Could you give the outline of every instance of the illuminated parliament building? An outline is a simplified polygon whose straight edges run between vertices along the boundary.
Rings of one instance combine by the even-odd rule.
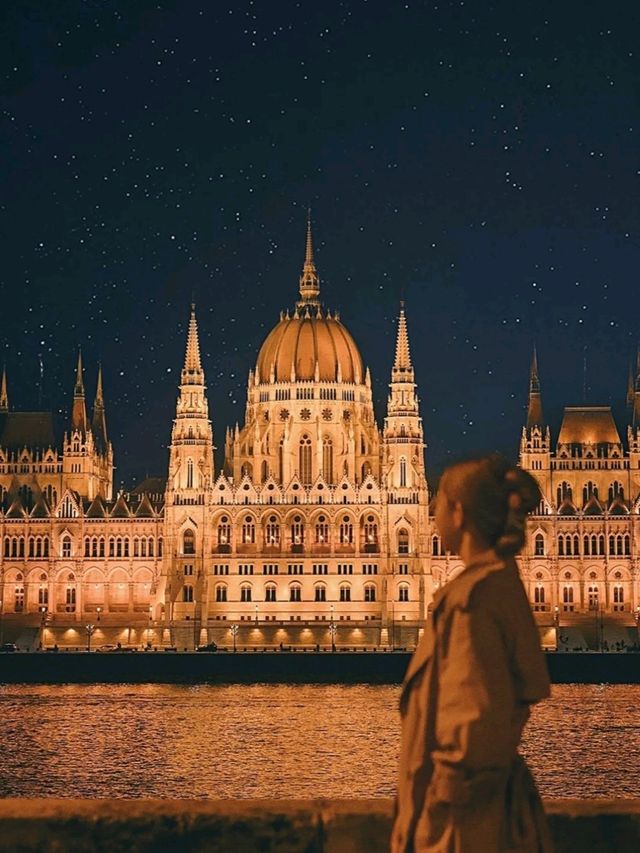
[[[213,436],[194,307],[191,312],[165,480],[149,479],[130,491],[113,492],[114,453],[108,434],[101,374],[89,418],[82,364],[79,356],[70,419],[62,441],[56,440],[51,413],[12,411],[4,373],[0,390],[0,621],[5,637],[38,645],[85,645],[89,631],[95,644],[110,643],[192,646],[214,641],[223,646],[413,647],[436,589],[462,568],[458,557],[443,553],[429,510],[429,488],[425,473],[425,444],[404,309],[400,309],[384,424],[380,428],[374,414],[370,373],[340,315],[323,307],[309,228],[297,303],[283,314],[264,342],[249,376],[244,424],[225,432],[223,470],[215,469]],[[629,390],[630,421],[624,445],[609,407],[567,407],[555,445],[543,415],[536,355],[530,373],[528,418],[520,441],[520,464],[539,480],[545,499],[530,521],[528,542],[520,562],[523,579],[543,633],[593,623],[593,614],[631,635],[640,602],[638,572],[640,465],[640,374]]]

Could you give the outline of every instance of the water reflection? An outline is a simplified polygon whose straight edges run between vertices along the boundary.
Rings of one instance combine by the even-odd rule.
[[[0,685],[1,752],[0,796],[93,797],[277,797],[352,797],[393,796],[399,736],[397,713],[398,687],[359,685],[239,685],[225,686],[141,685],[48,686]],[[635,797],[639,792],[624,756],[640,755],[640,686],[554,686],[552,699],[535,709],[523,745],[545,797]]]

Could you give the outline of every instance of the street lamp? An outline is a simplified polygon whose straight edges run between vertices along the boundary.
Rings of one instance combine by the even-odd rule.
[[[256,627],[258,624],[258,605],[256,602],[255,609],[255,621]]]
[[[95,626],[92,624],[86,624],[85,628],[87,635],[87,652],[91,652],[91,638],[95,630]]]
[[[555,604],[554,609],[554,626],[555,630],[556,652],[560,651],[559,650],[559,642],[560,644],[559,635],[559,606]]]
[[[102,609],[99,605],[96,609],[97,615],[97,622],[100,622]]]
[[[334,621],[334,608],[331,604],[331,618],[329,628],[330,633],[331,641],[332,652],[336,652],[336,633],[337,629],[336,625]]]
[[[236,640],[238,632],[238,625],[233,623],[230,627],[233,639],[233,652],[235,653],[237,650],[236,644]]]
[[[152,623],[152,617],[153,605],[150,604],[149,607],[148,623],[147,632],[147,648],[151,648],[151,640],[150,642]]]
[[[635,609],[635,613],[634,615],[636,628],[637,640],[637,644],[640,648],[640,604]],[[0,618],[1,616],[1,601],[0,603]]]
[[[44,635],[47,607],[43,605],[39,607],[40,615],[41,613],[40,632],[40,648],[44,648]]]

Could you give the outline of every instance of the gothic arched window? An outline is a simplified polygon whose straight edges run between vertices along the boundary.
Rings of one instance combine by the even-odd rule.
[[[407,483],[407,462],[404,456],[400,458],[400,487],[406,487]]]
[[[193,460],[190,457],[187,461],[187,482],[186,484],[187,488],[193,488],[194,484]]]
[[[312,450],[310,438],[305,433],[300,440],[299,455],[299,473],[302,484],[310,485],[312,481]]]
[[[188,529],[183,532],[183,554],[188,555],[195,554],[195,534],[193,530]]]
[[[408,532],[406,528],[400,528],[397,534],[398,554],[409,554],[409,536]]]

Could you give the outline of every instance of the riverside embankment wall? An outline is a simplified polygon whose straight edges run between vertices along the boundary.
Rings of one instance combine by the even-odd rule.
[[[381,652],[249,651],[206,653],[148,651],[95,653],[62,651],[56,652],[24,652],[0,654],[0,683],[274,683],[401,683],[411,655],[400,652]],[[640,654],[622,653],[550,653],[546,656],[552,682],[559,683],[640,683]]]
[[[250,801],[128,800],[9,800],[0,800],[0,853],[59,853],[64,850],[80,853],[162,853],[179,850],[195,853],[387,853],[393,803],[389,800],[272,800]],[[545,803],[557,853],[629,853],[640,849],[640,802],[625,800],[552,800]]]

